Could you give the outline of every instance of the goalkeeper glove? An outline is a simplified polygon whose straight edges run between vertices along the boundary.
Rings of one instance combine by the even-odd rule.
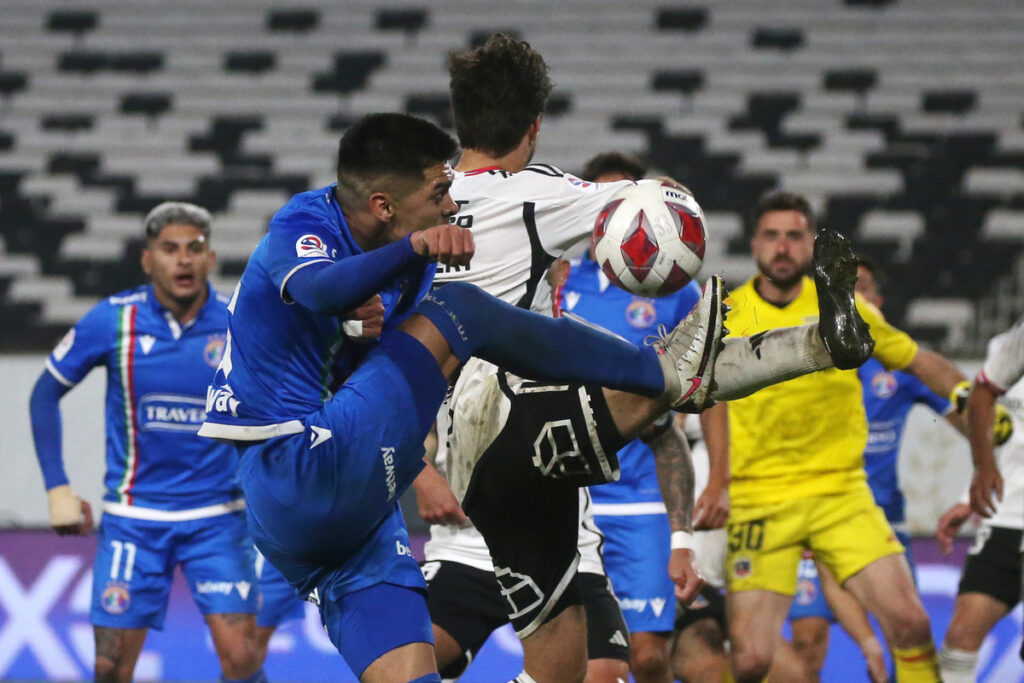
[[[995,404],[994,437],[995,445],[1003,445],[1012,435],[1014,427],[1011,417],[1003,405]],[[957,413],[962,414],[966,413],[971,386],[970,382],[965,380],[956,384],[952,390],[949,399],[954,406]]]

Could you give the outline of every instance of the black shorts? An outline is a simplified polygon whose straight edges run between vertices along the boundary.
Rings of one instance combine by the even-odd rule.
[[[970,592],[982,593],[1002,602],[1011,610],[1021,599],[1021,550],[1022,530],[1009,528],[982,526],[978,531],[975,541],[967,557],[958,590],[958,594]]]
[[[677,634],[701,619],[713,619],[718,623],[724,635],[728,633],[726,624],[725,607],[725,599],[719,589],[707,584],[696,599],[688,606],[677,603],[677,614],[674,625],[674,630]]]
[[[445,678],[459,676],[494,630],[509,622],[507,611],[508,607],[493,573],[453,561],[425,561],[421,566],[428,585],[428,605],[432,622],[450,635],[468,655],[442,672]],[[588,655],[590,659],[611,658],[629,662],[628,630],[607,576],[578,572],[572,582],[586,610],[588,637]]]
[[[624,444],[613,423],[600,388],[581,385],[550,385],[523,381],[510,386],[505,372],[498,372],[499,385],[511,403],[507,419],[497,437],[483,453],[474,470],[462,506],[485,539],[495,567],[495,575],[505,598],[508,617],[520,638],[524,638],[572,604],[581,604],[579,592],[572,581],[578,565],[579,487],[618,479],[617,450]]]

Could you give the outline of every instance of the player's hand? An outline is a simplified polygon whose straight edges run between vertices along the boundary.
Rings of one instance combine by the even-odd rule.
[[[69,485],[65,484],[48,490],[47,492],[51,525],[58,535],[87,535],[93,530],[93,519],[89,503],[79,498],[73,491]]]
[[[861,644],[862,653],[866,660],[869,679],[874,683],[885,683],[889,680],[888,673],[883,650],[877,638],[871,637]]]
[[[695,557],[692,550],[684,548],[671,550],[668,569],[669,575],[675,586],[675,596],[685,605],[689,605],[699,594],[706,584],[705,579],[700,575],[695,566]]]
[[[430,524],[465,525],[469,521],[454,494],[441,474],[434,468],[428,465],[414,481],[413,486],[416,492],[419,513],[422,519]]]
[[[469,263],[474,253],[475,247],[471,231],[452,224],[444,224],[411,233],[411,244],[417,254],[429,261],[435,261],[445,265],[463,266]]]
[[[361,339],[375,339],[381,335],[383,327],[385,311],[380,294],[375,294],[371,299],[347,314],[346,319],[343,324],[343,331],[350,337]]]
[[[1003,489],[1003,479],[996,467],[986,467],[975,472],[970,491],[971,510],[985,518],[991,517],[995,513],[997,502],[1002,501]]]
[[[961,527],[969,518],[972,513],[971,506],[966,503],[958,503],[945,512],[939,520],[937,525],[936,538],[940,550],[943,555],[949,555],[952,551],[954,537]]]
[[[709,482],[694,506],[694,530],[706,530],[722,528],[726,525],[730,509],[730,502],[728,486],[717,483]]]

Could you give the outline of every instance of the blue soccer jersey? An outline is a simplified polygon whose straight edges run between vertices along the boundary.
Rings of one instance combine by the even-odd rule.
[[[204,440],[195,435],[203,421],[206,392],[226,345],[227,301],[211,289],[209,298],[192,322],[182,326],[158,301],[150,284],[107,298],[87,313],[54,350],[45,365],[52,376],[68,387],[78,384],[92,368],[102,365],[107,369],[105,509],[133,517],[128,507],[180,511],[225,503],[242,497],[237,475],[238,457],[233,447]]]
[[[935,394],[913,375],[900,371],[887,371],[880,362],[872,358],[859,368],[858,374],[862,384],[864,404],[869,425],[868,443],[864,453],[864,459],[869,485],[877,502],[891,523],[905,522],[905,500],[899,486],[897,462],[900,445],[908,414],[914,404],[923,403],[940,415],[945,415],[953,408],[948,400]]]
[[[304,429],[301,418],[317,410],[348,377],[374,344],[345,336],[342,327],[344,310],[334,315],[318,314],[292,303],[285,290],[289,278],[300,269],[315,263],[330,263],[364,254],[350,233],[332,186],[295,195],[271,220],[269,230],[252,255],[229,305],[228,343],[207,399],[207,420],[201,435],[236,440],[261,440],[283,434],[300,434]],[[385,333],[406,318],[430,286],[436,265],[420,261],[402,271],[380,294],[385,308]]]
[[[677,293],[656,299],[637,296],[611,284],[596,262],[588,258],[573,262],[569,278],[562,290],[561,308],[567,314],[585,319],[637,345],[643,345],[647,337],[657,334],[659,324],[670,330],[689,313],[700,298],[700,287],[692,282]],[[591,492],[595,505],[631,503],[648,503],[661,504],[662,500],[658,483],[653,455],[648,447],[636,438],[618,452],[622,476],[618,481],[591,488]]]

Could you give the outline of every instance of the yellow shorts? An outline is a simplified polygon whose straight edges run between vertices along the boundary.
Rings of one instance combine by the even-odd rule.
[[[841,584],[866,566],[887,555],[904,553],[904,549],[865,484],[851,492],[810,498],[802,498],[767,506],[733,506],[728,524],[728,549],[726,561],[728,591],[767,590],[787,595],[795,595],[798,565],[804,548],[808,549],[831,570]]]

